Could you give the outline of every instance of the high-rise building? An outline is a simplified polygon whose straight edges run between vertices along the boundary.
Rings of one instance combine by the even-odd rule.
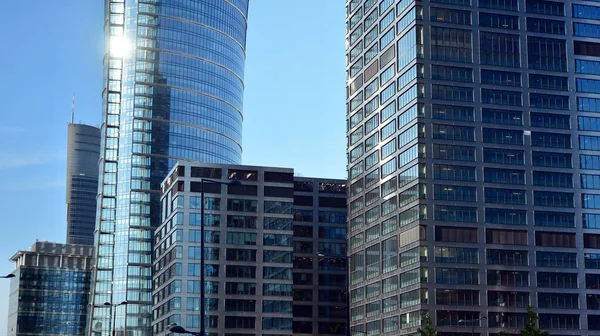
[[[100,129],[89,125],[68,123],[66,196],[67,210],[67,244],[82,244],[93,245],[96,217],[96,199],[98,192],[98,164],[100,149]]]
[[[201,290],[205,289],[206,336],[227,335],[344,335],[346,330],[346,302],[347,294],[345,246],[345,181],[294,177],[293,169],[285,168],[190,163],[179,163],[163,183],[161,208],[163,223],[155,232],[153,333],[157,335],[168,332],[169,325],[175,323],[195,333],[200,329]],[[204,242],[205,282],[201,284],[201,217],[202,197],[201,190],[204,190],[205,226]],[[330,255],[317,256],[319,248]],[[202,184],[203,179],[221,182],[217,183],[207,181]],[[240,184],[230,184],[234,180]]]
[[[515,335],[526,321],[526,307],[531,304],[540,316],[539,325],[555,335],[596,335],[600,329],[599,259],[600,197],[600,142],[598,113],[600,109],[600,5],[595,1],[504,0],[347,0],[347,34],[349,218],[351,325],[353,335],[413,334],[421,321],[421,311],[427,311],[442,335],[497,335],[502,331]]]
[[[11,280],[7,336],[85,335],[86,313],[90,292],[90,283],[93,249],[91,245],[61,244],[41,241],[33,244],[30,251],[19,251],[11,259],[15,264],[14,276]]]
[[[160,223],[160,183],[178,160],[223,163],[239,163],[241,159],[242,104],[248,0],[192,0],[188,1],[122,0],[106,0],[105,26],[106,52],[104,60],[105,78],[99,190],[96,232],[95,267],[93,275],[92,311],[88,325],[88,335],[109,335],[111,308],[102,303],[129,302],[124,309],[117,309],[116,323],[130,335],[146,336],[151,334],[152,308],[152,255],[153,231]]]
[[[346,190],[346,180],[303,177],[295,176],[294,181],[294,198],[293,215],[294,219],[293,238],[293,335],[347,335],[348,263],[347,255]]]

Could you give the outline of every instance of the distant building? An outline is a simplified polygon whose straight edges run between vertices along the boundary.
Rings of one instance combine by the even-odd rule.
[[[347,279],[346,204],[346,180],[341,180],[301,177],[294,177],[294,201],[293,212],[294,216],[293,239],[293,335],[347,335]]]
[[[86,313],[90,291],[90,281],[93,251],[93,247],[85,245],[62,244],[47,242],[37,242],[31,246],[31,251],[18,251],[11,259],[15,264],[14,276],[11,280],[7,336],[20,336],[81,335],[85,335]]]
[[[223,185],[204,182],[205,200],[205,261],[206,319],[207,335],[291,335],[296,324],[295,279],[314,279],[314,281],[300,281],[298,291],[301,287],[304,295],[298,297],[303,317],[314,318],[314,322],[304,323],[307,318],[299,318],[300,323],[311,336],[321,330],[333,331],[319,334],[344,334],[346,327],[346,258],[327,258],[320,263],[317,256],[318,248],[322,248],[333,256],[345,255],[345,218],[345,181],[304,178],[299,179],[306,185],[314,185],[313,192],[303,188],[297,193],[294,189],[295,179],[293,169],[282,168],[194,163],[179,163],[163,182],[161,205],[163,223],[155,232],[153,331],[156,335],[167,332],[169,324],[176,323],[193,332],[200,331],[200,260],[202,256],[200,246],[201,179],[205,178],[226,183],[237,179],[242,185]],[[297,222],[293,219],[300,214],[293,205],[297,195],[302,199],[309,198],[298,209],[313,214],[314,221],[307,215]],[[297,243],[293,233],[299,233],[301,242]],[[315,239],[309,238],[306,232],[313,232]],[[310,244],[314,249],[299,248]],[[298,243],[298,255],[293,249]],[[331,223],[329,218],[338,218]]]
[[[100,129],[89,125],[69,123],[68,128],[66,196],[67,210],[67,243],[93,245],[96,216],[96,199],[98,192],[98,179],[99,173],[98,162],[100,155]]]

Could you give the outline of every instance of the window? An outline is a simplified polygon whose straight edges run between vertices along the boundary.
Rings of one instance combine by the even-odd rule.
[[[536,266],[539,267],[567,268],[577,268],[577,253],[557,252],[536,251]]]
[[[566,47],[566,40],[561,40],[531,36],[527,36],[528,56],[528,64],[530,69],[534,69],[567,72]],[[562,6],[562,3],[557,3]]]
[[[497,224],[520,225],[527,225],[527,221],[526,210],[511,209],[495,208],[485,208],[485,222],[488,223]]]
[[[557,16],[565,16],[564,9],[564,2],[558,2],[542,0],[526,0],[526,12],[531,13],[548,15]]]
[[[467,166],[444,165],[442,164],[433,164],[433,175],[434,179],[443,180],[466,181],[475,181],[475,167]],[[418,175],[414,175],[415,179]]]
[[[573,7],[573,17],[580,18],[592,19],[596,19],[600,18],[600,7],[592,6],[588,6],[584,5],[574,4]]]
[[[593,112],[600,113],[600,99],[583,97],[577,97],[577,107],[578,111],[589,112]]]
[[[433,60],[453,61],[455,62],[472,63],[472,34],[470,30],[441,27],[431,26],[431,56]]]
[[[521,150],[506,149],[494,148],[484,148],[483,150],[484,162],[491,163],[509,164],[520,165],[524,165],[524,152]]]
[[[580,155],[580,165],[582,169],[592,169],[596,170],[600,169],[600,156],[588,155]]]
[[[240,245],[256,245],[256,233],[234,232],[227,232],[227,244]]]
[[[229,211],[252,212],[257,212],[257,201],[255,200],[232,199],[231,199],[227,199],[227,210]]]
[[[454,140],[459,141],[474,141],[474,127],[439,124],[432,124],[432,134],[434,139]]]
[[[523,250],[507,250],[489,249],[486,251],[487,259],[487,264],[490,265],[518,266],[528,266],[528,252]]]
[[[245,261],[252,262],[256,261],[256,250],[242,249],[237,249],[227,248],[226,251],[226,260],[229,261]]]
[[[571,138],[570,134],[555,133],[535,132],[531,132],[531,142],[532,146],[541,147],[571,149]]]
[[[455,10],[435,7],[431,7],[430,10],[431,22],[437,22],[458,24],[467,25],[471,25],[471,11]]]
[[[292,280],[292,268],[276,267],[263,267],[263,279],[269,279],[288,280]]]
[[[506,169],[492,168],[484,167],[484,182],[496,183],[517,184],[525,184],[525,172],[521,170],[512,170]]]
[[[574,35],[576,36],[589,37],[597,38],[598,35],[599,37],[600,31],[600,25],[589,24],[581,23],[577,23],[577,22],[573,24],[574,31]]]
[[[579,329],[580,326],[579,321],[579,315],[569,314],[540,314],[540,318],[539,322],[540,328],[549,329]]]
[[[265,250],[263,252],[263,262],[285,263],[293,262],[292,261],[292,257],[291,252],[287,251]]]
[[[515,91],[498,90],[490,89],[481,89],[481,102],[484,104],[505,105],[516,106],[522,106],[522,97],[521,92]]]
[[[600,62],[598,61],[584,60],[580,60],[576,59],[575,62],[575,67],[576,73],[586,74],[599,75],[600,75]],[[581,5],[574,5],[574,7],[579,6]],[[600,7],[596,7],[596,8],[600,8]]]
[[[477,243],[477,229],[475,228],[448,227],[441,226],[435,226],[435,240],[443,242],[454,242],[473,243]]]
[[[255,329],[255,317],[228,316],[225,316],[225,329]]]
[[[510,291],[512,292],[504,291],[488,291],[488,306],[504,307],[525,308],[530,305],[530,301],[529,292],[518,292]]]
[[[462,186],[444,185],[434,184],[434,198],[438,200],[456,201],[469,202],[476,202],[476,187]]]
[[[264,312],[273,313],[288,314],[292,313],[292,301],[280,301],[268,300],[264,300],[263,303],[263,307],[262,311]]]
[[[488,143],[506,144],[519,145],[523,145],[523,131],[517,130],[503,129],[487,128],[483,128],[483,142]]]
[[[432,79],[451,81],[466,82],[473,82],[473,70],[470,68],[457,67],[437,65],[433,64],[432,66]]]
[[[446,160],[465,161],[475,161],[475,152],[474,147],[461,146],[440,144],[433,144],[433,158],[438,159]]]
[[[543,211],[534,211],[534,216],[535,226],[552,227],[575,227],[574,213],[555,212]]]
[[[441,247],[437,246],[439,247],[435,247],[435,262],[446,263],[476,264],[478,263],[478,248],[445,247]]]
[[[263,295],[268,296],[292,296],[292,285],[282,284],[278,284],[266,283],[268,284],[263,284]],[[252,284],[253,285],[256,287],[256,285]]]
[[[479,12],[479,24],[481,27],[498,28],[504,29],[519,30],[519,18],[516,16],[496,14],[495,13]]]
[[[494,109],[486,108],[482,108],[482,121],[484,122],[497,124],[518,125],[523,125],[522,111],[514,111]]]
[[[254,312],[256,309],[256,301],[254,300],[229,299],[225,299],[225,311],[236,312]]]
[[[436,283],[441,284],[459,284],[470,285],[479,284],[479,275],[477,269],[451,268],[446,268],[436,267]]]
[[[532,151],[532,164],[535,166],[549,167],[560,168],[572,168],[572,159],[571,154],[563,153],[540,152]]]
[[[531,32],[562,35],[565,35],[565,21],[549,20],[546,18],[542,19],[538,18],[534,18],[528,17],[527,20],[527,31]]]
[[[435,205],[434,216],[434,220],[439,221],[444,221],[467,222],[477,222],[477,212],[475,207],[450,206],[442,205]]]
[[[531,122],[531,126],[538,127],[548,128],[565,129],[570,129],[570,116],[568,115],[555,114],[539,113],[531,112],[530,114]]]
[[[231,278],[256,278],[256,267],[252,266],[227,265],[225,265],[226,267],[226,277]]]
[[[578,41],[574,41],[574,51],[576,55],[591,56],[596,56],[596,57],[600,56],[600,44],[591,42]]]
[[[515,189],[488,188],[485,188],[485,202],[488,203],[507,204],[511,204],[515,205],[519,204],[523,205],[526,204],[525,190]]]
[[[463,306],[475,306],[479,305],[479,291],[475,290],[444,289],[436,289],[436,304],[440,305]]]
[[[413,27],[403,36],[400,39],[397,44],[397,69],[401,70],[415,59],[416,59],[418,54],[422,52],[416,42],[421,40],[416,38],[421,36],[421,31],[416,29],[418,27]]]
[[[583,208],[594,209],[600,209],[600,195],[596,194],[582,194],[582,206]]]
[[[291,230],[292,228],[293,220],[290,218],[280,218],[264,217],[264,229],[271,230]]]
[[[584,233],[584,248],[592,248],[596,249],[600,248],[600,235],[598,234],[594,234]]]
[[[482,8],[498,9],[503,10],[514,11],[518,11],[518,0],[479,0],[479,7]]]
[[[520,67],[520,43],[518,35],[514,35],[486,32],[482,31],[480,34],[480,58],[481,64],[490,65],[509,67]]]
[[[473,121],[473,107],[467,107],[450,105],[446,105],[432,104],[432,118],[437,119],[448,120],[469,121]]]
[[[590,93],[600,93],[600,80],[587,79],[577,78],[576,80],[576,84],[577,92]]]
[[[510,72],[481,69],[481,80],[482,84],[488,84],[505,86],[516,87],[521,87],[521,74],[516,72]]]
[[[537,286],[543,288],[578,288],[577,273],[566,273],[544,272],[537,272]]]
[[[547,247],[573,248],[576,246],[575,237],[575,233],[557,232],[553,232],[535,231],[535,238],[536,246]]]
[[[533,171],[533,185],[542,186],[554,187],[567,188],[573,188],[573,174],[569,173],[548,172],[540,171]]]
[[[264,246],[292,246],[292,235],[280,234],[276,234],[264,233],[263,236],[263,242]]]
[[[529,272],[525,271],[494,270],[487,270],[487,285],[496,286],[526,287],[530,286],[529,285]]]
[[[528,245],[527,236],[527,231],[508,230],[498,229],[486,229],[486,242],[489,244],[496,244],[519,245]]]
[[[529,84],[531,88],[542,89],[546,90],[559,91],[568,91],[568,77],[551,76],[545,75],[529,74]]]
[[[293,202],[273,201],[264,201],[264,212],[267,213],[287,214],[291,214],[292,210]]]
[[[584,117],[580,116],[579,118],[578,116],[578,128],[579,130],[592,131],[600,131],[600,118],[588,117]]]
[[[558,192],[542,191],[534,191],[534,206],[559,207],[566,207],[570,208],[574,207],[573,198],[573,193]]]

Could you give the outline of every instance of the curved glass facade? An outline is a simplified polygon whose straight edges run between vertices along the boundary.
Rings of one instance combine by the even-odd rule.
[[[248,0],[190,0],[186,1],[152,0],[106,0],[106,21],[105,30],[107,53],[104,59],[105,72],[104,109],[100,171],[100,192],[95,240],[96,266],[93,276],[92,312],[87,326],[89,335],[110,335],[112,330],[129,335],[151,335],[152,307],[152,248],[153,230],[160,223],[158,201],[160,182],[177,161],[194,161],[239,164],[241,160],[242,144],[241,134],[243,117],[242,104]],[[104,302],[119,303],[124,300],[129,304],[112,309]]]

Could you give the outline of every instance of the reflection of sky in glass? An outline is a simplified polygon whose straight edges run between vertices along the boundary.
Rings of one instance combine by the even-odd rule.
[[[199,2],[164,1],[153,5],[126,0],[124,6],[118,2],[109,2],[108,53],[105,63],[109,90],[105,95],[105,122],[101,190],[97,225],[103,229],[96,236],[98,270],[94,274],[96,281],[94,303],[97,307],[105,302],[119,302],[127,300],[127,334],[151,335],[152,305],[151,258],[152,227],[159,224],[157,196],[149,191],[159,189],[159,184],[177,160],[188,160],[221,163],[241,163],[242,109],[246,30],[247,0],[211,0]],[[88,328],[102,325],[98,335],[110,335],[110,308],[95,308]],[[125,307],[116,309],[116,329],[124,327]],[[122,75],[116,79],[110,75],[109,70],[113,73]],[[107,164],[112,160],[117,162],[112,167]]]

